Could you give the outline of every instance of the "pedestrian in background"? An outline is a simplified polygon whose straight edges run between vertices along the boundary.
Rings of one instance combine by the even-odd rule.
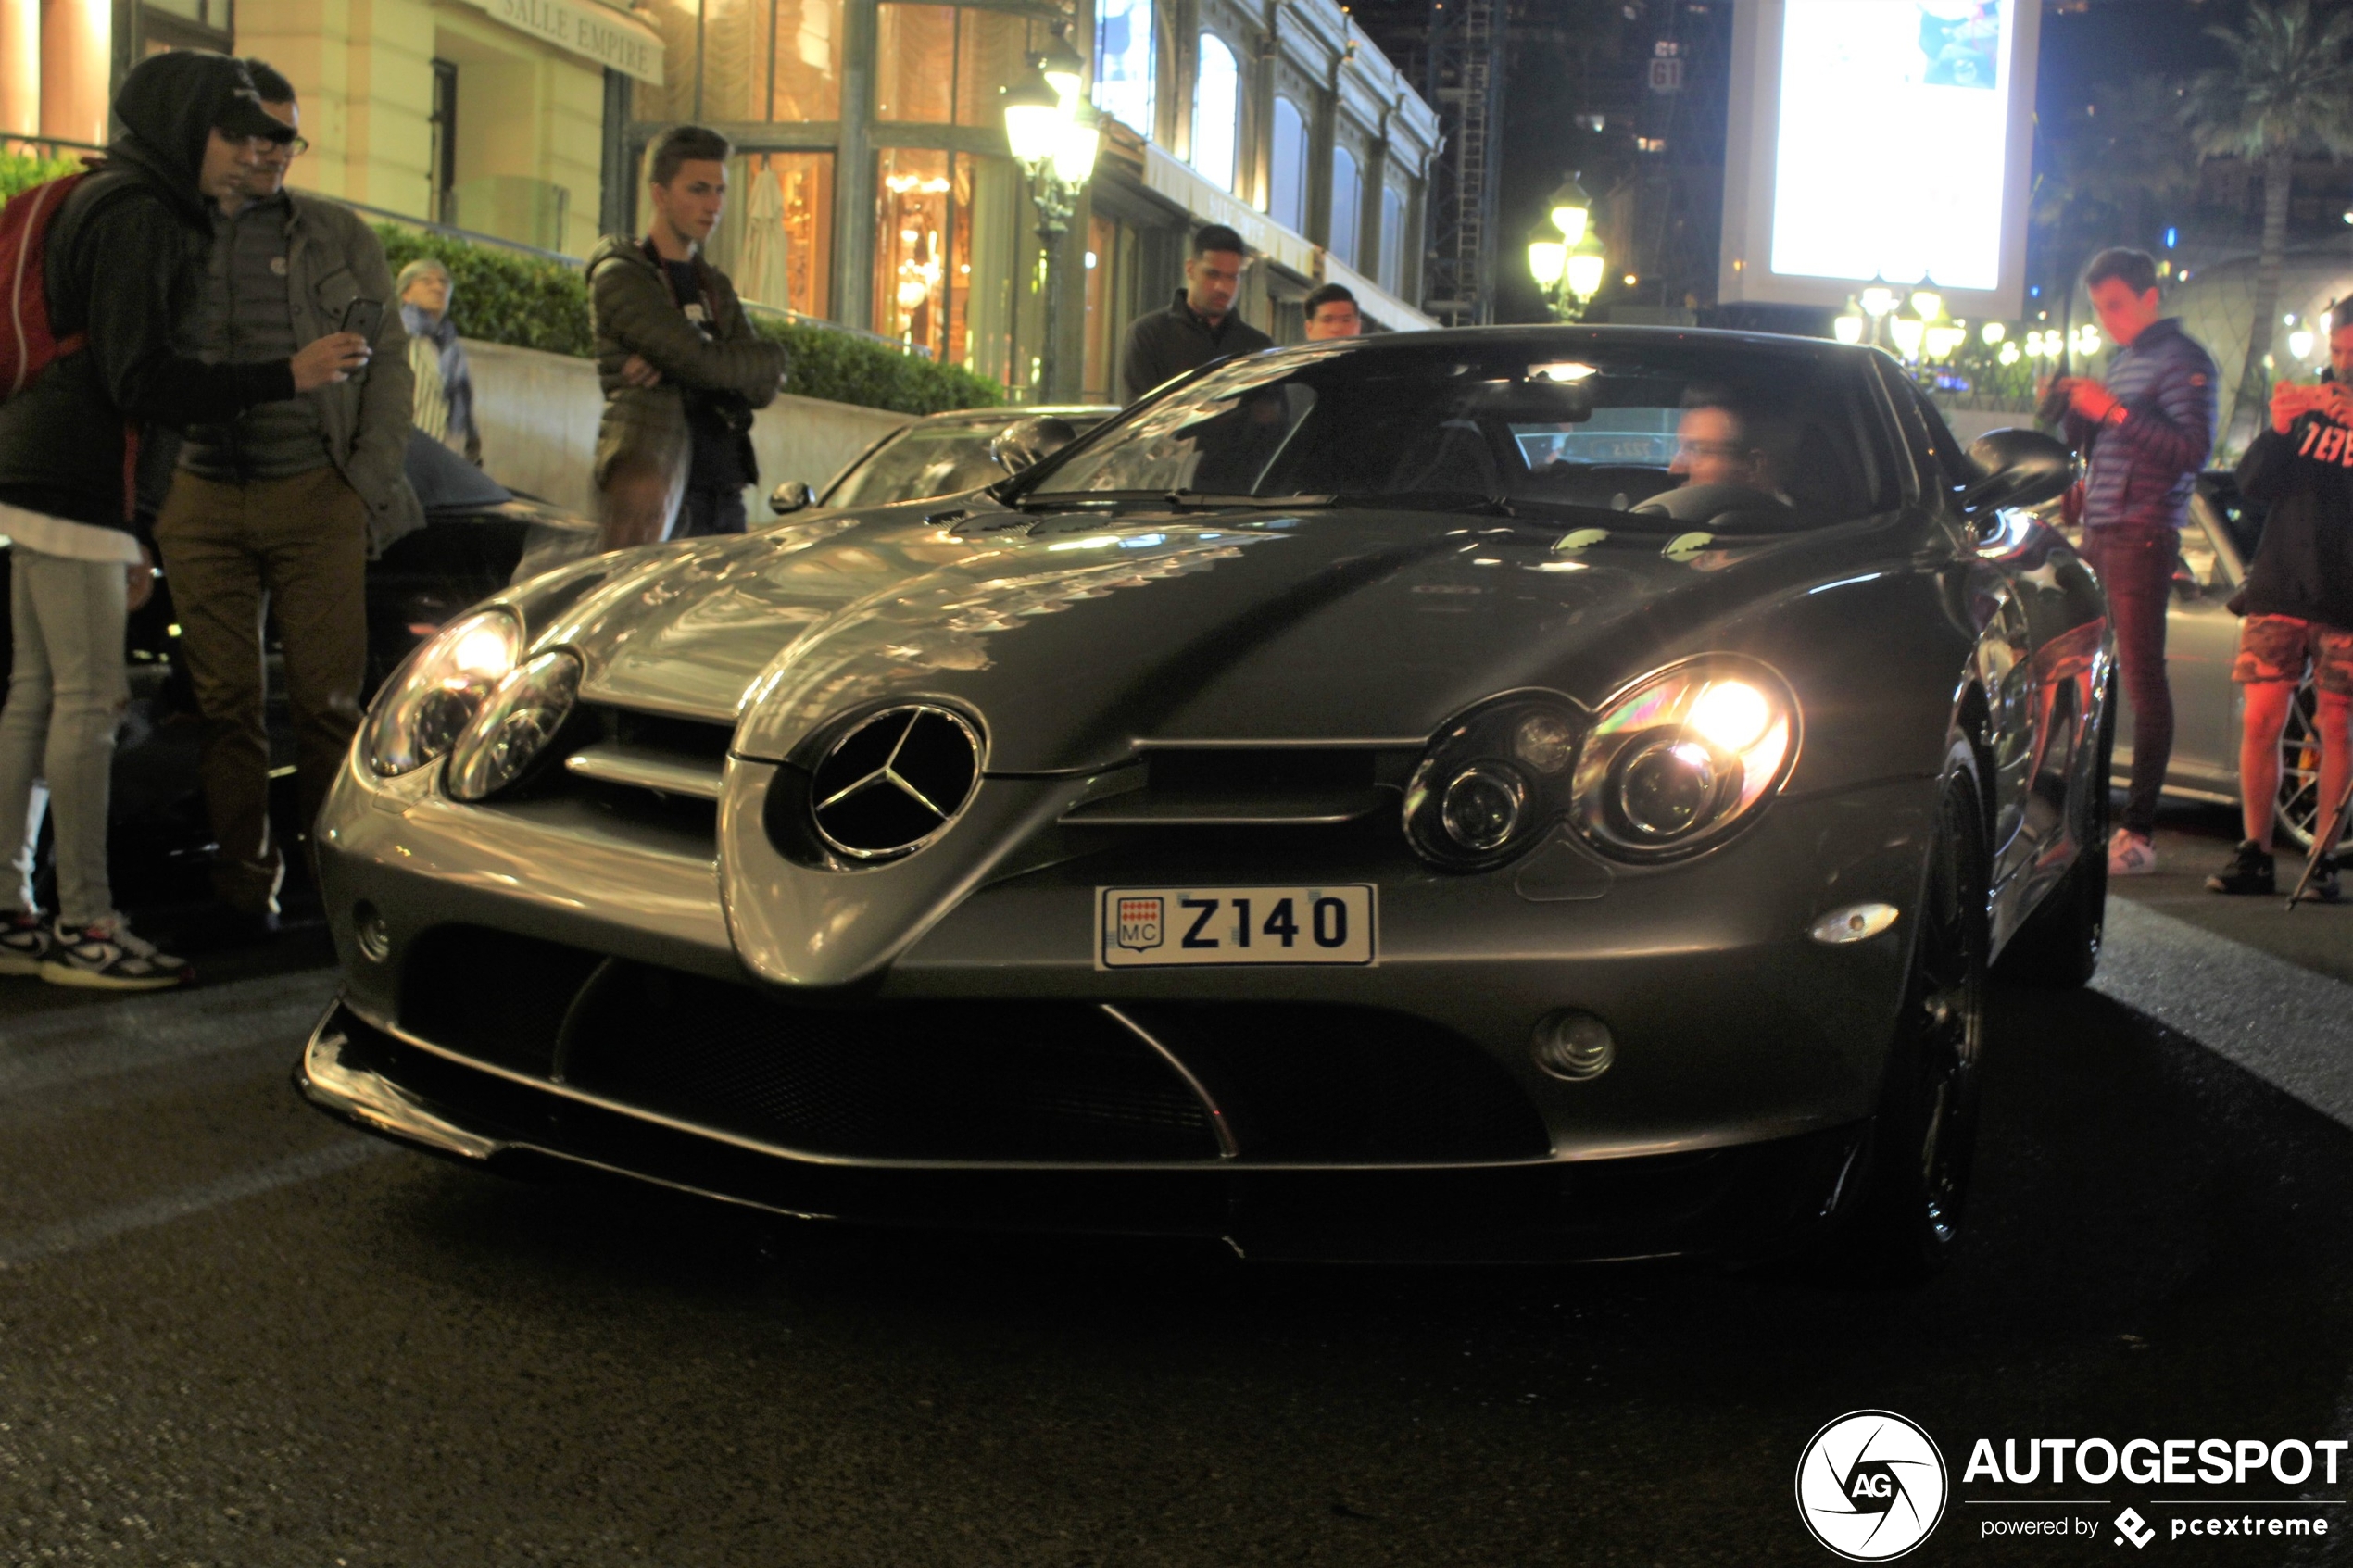
[[[2330,369],[2317,386],[2282,381],[2273,388],[2268,426],[2246,451],[2236,474],[2244,495],[2269,507],[2260,541],[2235,607],[2245,617],[2232,674],[2245,695],[2240,775],[2246,836],[2230,863],[2207,881],[2209,890],[2229,895],[2275,892],[2271,841],[2281,766],[2280,741],[2291,703],[2309,665],[2314,681],[2322,754],[2310,894],[2329,903],[2343,897],[2334,847],[2347,786],[2353,784],[2353,320],[2344,320],[2330,334]]]
[[[1271,338],[1244,321],[1233,311],[1247,257],[1244,245],[1236,230],[1213,223],[1196,232],[1184,270],[1186,283],[1167,308],[1139,317],[1127,329],[1121,355],[1121,375],[1126,399],[1131,403],[1176,375],[1227,356],[1254,352],[1274,345]]]
[[[754,411],[773,402],[788,367],[786,348],[755,333],[728,277],[700,255],[724,210],[730,144],[715,131],[686,124],[664,132],[653,149],[649,194],[654,219],[643,241],[618,234],[600,241],[587,262],[595,351],[606,402],[595,458],[602,526],[601,548],[611,549],[664,539],[743,533],[746,521],[744,489],[759,478],[750,435]]]
[[[2162,317],[2155,260],[2144,251],[2112,247],[2095,256],[2083,278],[2101,327],[2120,346],[2106,380],[2059,377],[2044,387],[2046,401],[2063,401],[2062,433],[2090,461],[2083,503],[2083,554],[2097,573],[2106,594],[2124,684],[2133,713],[2133,768],[2124,811],[2108,847],[2110,875],[2142,875],[2157,869],[2152,831],[2172,743],[2173,709],[2164,659],[2168,602],[2192,488],[2212,450],[2217,404],[2215,361],[2173,319]]]
[[[358,337],[332,377],[292,397],[241,411],[210,409],[187,423],[175,474],[156,527],[202,725],[199,773],[218,848],[212,882],[220,905],[201,932],[207,947],[258,940],[275,931],[285,861],[269,817],[270,746],[264,721],[267,683],[262,631],[265,610],[277,631],[295,740],[299,834],[303,842],[357,729],[366,663],[365,567],[369,556],[423,521],[402,469],[414,391],[390,270],[376,234],[350,209],[288,191],[285,174],[307,144],[295,133],[249,163],[238,189],[210,193],[211,253],[177,339],[183,354],[227,369],[278,362],[331,338]],[[291,82],[262,62],[245,61],[265,108],[291,134],[300,115]]]
[[[442,263],[422,257],[403,267],[396,281],[403,327],[407,334],[409,369],[415,384],[412,423],[429,438],[457,451],[479,468],[482,457],[469,360],[451,317],[455,282]]]
[[[1306,341],[1319,341],[1361,336],[1363,327],[1361,313],[1353,293],[1340,283],[1327,283],[1309,293],[1304,302]]]
[[[246,68],[224,56],[184,51],[148,57],[128,73],[113,108],[121,133],[95,174],[77,186],[46,229],[44,268],[51,334],[83,339],[0,407],[0,530],[13,540],[14,665],[0,724],[0,861],[13,872],[0,891],[0,972],[94,988],[155,989],[185,982],[190,966],[136,935],[113,902],[106,843],[114,738],[129,695],[123,662],[127,610],[151,585],[129,483],[140,437],[150,423],[175,426],[292,398],[338,377],[366,351],[356,338],[330,334],[298,351],[235,364],[207,364],[176,350],[174,335],[198,288],[211,238],[210,201],[237,200],[253,166],[294,134],[265,111]],[[45,779],[55,820],[59,909],[54,926],[43,923],[31,887],[36,780]]]

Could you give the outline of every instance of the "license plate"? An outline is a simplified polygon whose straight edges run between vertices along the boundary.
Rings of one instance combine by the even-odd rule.
[[[1377,958],[1377,897],[1370,884],[1328,886],[1099,888],[1097,968],[1274,964],[1372,965]]]

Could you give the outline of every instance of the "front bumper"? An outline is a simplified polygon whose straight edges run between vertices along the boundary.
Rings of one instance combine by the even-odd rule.
[[[1248,1258],[1334,1261],[1599,1261],[1668,1255],[1768,1256],[1803,1245],[1838,1212],[1863,1143],[1861,1126],[1729,1148],[1575,1163],[1375,1172],[1230,1168],[1060,1171],[1012,1168],[888,1168],[807,1160],[494,1070],[370,1025],[338,999],[315,1030],[294,1073],[297,1088],[319,1108],[366,1131],[478,1168],[523,1178],[619,1178],[796,1217],[926,1229],[1048,1232],[1220,1240]]]

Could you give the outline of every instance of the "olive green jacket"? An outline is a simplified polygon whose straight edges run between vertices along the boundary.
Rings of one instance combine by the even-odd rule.
[[[788,366],[786,348],[756,334],[726,275],[698,259],[697,265],[714,325],[709,337],[675,305],[665,275],[643,242],[620,234],[600,240],[588,260],[595,357],[606,401],[595,457],[595,474],[608,547],[665,537],[684,493],[692,455],[685,396],[686,389],[736,395],[753,409],[773,402]],[[634,387],[622,381],[622,368],[634,354],[659,370],[662,381],[653,387]],[[741,451],[746,473],[758,477],[748,434]]]

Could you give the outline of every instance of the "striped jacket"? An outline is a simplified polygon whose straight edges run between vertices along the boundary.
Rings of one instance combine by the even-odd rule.
[[[2211,455],[2215,433],[2219,373],[2213,358],[2170,317],[2153,323],[2113,358],[2105,385],[2126,409],[2121,422],[2095,422],[2070,411],[2063,423],[2067,440],[2089,458],[2083,519],[2085,526],[2183,527],[2195,479]]]

